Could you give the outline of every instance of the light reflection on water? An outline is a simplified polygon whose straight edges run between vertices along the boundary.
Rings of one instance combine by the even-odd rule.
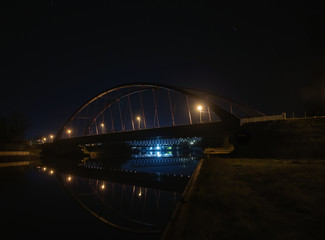
[[[199,157],[189,156],[182,157],[181,154],[162,155],[165,153],[157,154],[162,149],[157,149],[151,153],[143,153],[133,155],[131,159],[121,159],[109,157],[105,157],[92,159],[87,157],[82,160],[68,160],[61,161],[57,159],[47,160],[43,161],[44,167],[39,169],[41,172],[56,176],[74,199],[86,210],[92,215],[111,226],[123,230],[134,232],[161,232],[166,225],[187,183],[199,160]]]
[[[79,204],[90,213],[104,222],[119,229],[136,232],[157,232],[161,231],[167,222],[176,204],[180,197],[181,193],[128,184],[124,184],[116,183],[104,180],[80,177],[75,175],[60,173],[57,176],[68,191]]]

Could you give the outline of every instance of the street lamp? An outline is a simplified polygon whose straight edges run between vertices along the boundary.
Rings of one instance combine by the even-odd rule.
[[[138,128],[140,131],[140,124],[141,120],[140,116],[137,116],[136,118],[138,122]]]
[[[72,178],[71,175],[69,175],[66,180],[67,182],[71,182]]]
[[[104,123],[101,123],[100,125],[102,129],[102,133],[106,133],[105,127]]]
[[[200,124],[202,122],[201,115],[202,109],[203,109],[202,105],[198,105],[197,107],[197,111],[198,109],[200,113]]]
[[[53,141],[54,135],[52,135],[48,136],[50,137],[52,143]]]
[[[65,132],[67,132],[69,138],[70,138],[72,130],[71,132],[71,129],[69,129]]]

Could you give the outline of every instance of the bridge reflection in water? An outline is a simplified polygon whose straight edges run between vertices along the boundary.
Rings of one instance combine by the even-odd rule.
[[[127,184],[116,183],[104,180],[79,177],[74,175],[66,174],[60,174],[59,177],[63,184],[77,201],[89,212],[96,217],[114,227],[124,230],[135,232],[159,232],[167,222],[175,205],[180,197],[180,193]]]
[[[62,184],[68,191],[73,198],[86,210],[95,217],[113,227],[121,230],[140,233],[161,233],[169,220],[174,209],[179,200],[184,189],[200,158],[189,154],[185,156],[174,151],[170,155],[152,156],[157,154],[157,150],[154,154],[142,151],[137,154],[133,154],[131,158],[120,158],[106,157],[93,159],[86,156],[83,160],[63,159],[43,159],[43,167],[41,171],[56,175]]]

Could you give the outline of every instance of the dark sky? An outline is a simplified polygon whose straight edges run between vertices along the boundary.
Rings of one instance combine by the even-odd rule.
[[[244,1],[199,1],[195,4],[190,4],[185,1],[143,1],[138,4],[121,1],[91,1],[87,4],[82,1],[53,1],[43,1],[43,5],[34,5],[27,1],[15,1],[1,2],[1,77],[0,116],[5,116],[13,112],[19,112],[25,115],[31,124],[28,137],[56,132],[70,115],[87,100],[98,93],[119,84],[138,81],[163,83],[209,90],[255,108],[267,114],[295,111],[303,116],[304,112],[314,114],[318,111],[325,114],[325,24],[324,9],[321,5],[311,1],[260,1],[251,5]]]

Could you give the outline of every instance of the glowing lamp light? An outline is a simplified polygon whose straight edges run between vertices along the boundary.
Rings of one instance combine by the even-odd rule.
[[[67,133],[69,138],[70,138],[72,130],[70,129],[69,129],[65,132]]]
[[[138,116],[136,118],[138,122],[138,128],[140,131],[140,126],[141,118],[142,117]]]
[[[202,105],[198,105],[197,108],[198,112],[199,110],[200,116],[200,124],[202,121],[201,113],[203,108]]]
[[[102,190],[106,189],[105,188],[105,184],[102,184],[101,187]]]

